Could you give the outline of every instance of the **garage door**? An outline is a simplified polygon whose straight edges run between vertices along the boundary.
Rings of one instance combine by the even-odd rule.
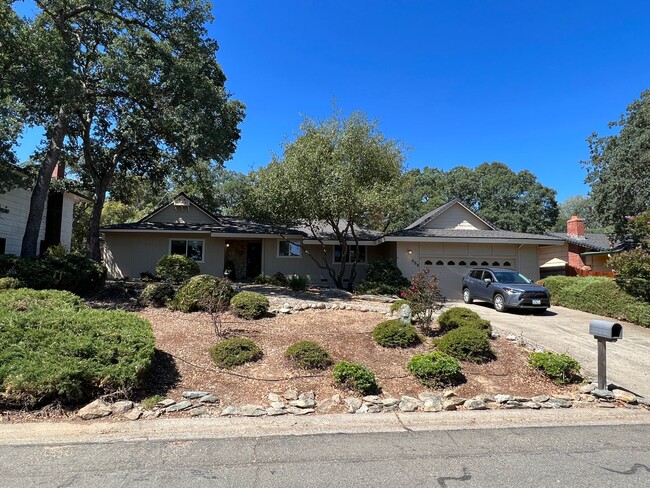
[[[516,264],[514,260],[509,258],[501,259],[492,257],[476,258],[469,258],[465,257],[457,258],[446,256],[448,257],[437,257],[422,258],[420,264],[420,268],[429,268],[430,273],[437,276],[441,292],[445,296],[451,300],[462,299],[461,280],[470,268],[481,266],[512,268],[516,269]]]

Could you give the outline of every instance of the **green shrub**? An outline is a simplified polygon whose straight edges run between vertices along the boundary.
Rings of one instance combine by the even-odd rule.
[[[408,302],[411,308],[413,317],[418,320],[426,333],[430,333],[430,327],[434,313],[442,308],[446,299],[440,292],[438,281],[438,277],[434,274],[429,275],[430,271],[428,267],[424,269],[411,277],[410,286],[399,295]]]
[[[147,409],[148,410],[153,409],[162,399],[163,401],[163,396],[159,394],[155,394],[157,395],[150,396],[142,400],[141,404],[140,405],[143,409]]]
[[[306,290],[309,280],[307,276],[297,275],[291,275],[288,279],[288,285],[292,290],[297,291],[302,291]]]
[[[438,322],[441,332],[447,332],[454,329],[465,326],[473,326],[486,331],[489,335],[492,331],[492,328],[490,322],[481,318],[476,312],[464,307],[452,307],[441,314],[438,318]]]
[[[579,381],[580,364],[574,359],[566,354],[557,354],[550,352],[544,352],[538,353],[534,352],[529,355],[529,364],[534,368],[542,371],[557,384],[564,384]]]
[[[258,284],[268,284],[270,279],[270,278],[263,274],[259,274],[253,278],[253,283]]]
[[[355,292],[359,294],[396,295],[409,285],[409,280],[403,276],[401,271],[396,265],[393,260],[386,259],[371,262],[368,264],[366,276],[360,283],[355,286]]]
[[[421,339],[413,325],[402,322],[399,320],[388,320],[380,323],[373,328],[373,338],[380,346],[391,348],[407,348],[419,344]]]
[[[437,351],[433,351],[426,354],[413,356],[407,365],[407,369],[415,376],[426,386],[433,388],[439,388],[457,385],[465,381],[465,377],[462,373],[459,361],[450,355]]]
[[[174,254],[172,255],[164,255],[158,262],[156,268],[156,273],[162,280],[174,283],[182,283],[194,276],[198,275],[200,271],[199,265],[192,259],[183,255]]]
[[[456,358],[462,360],[466,360],[474,362],[483,362],[491,360],[495,357],[490,345],[487,333],[485,331],[473,326],[464,326],[448,332],[441,338],[435,342],[439,350]]]
[[[259,293],[247,291],[243,291],[237,294],[230,300],[230,308],[236,315],[245,319],[257,319],[263,317],[269,309],[269,301],[265,296]]]
[[[362,395],[376,394],[380,392],[380,388],[376,381],[374,373],[364,366],[358,363],[345,361],[341,361],[333,367],[333,378],[335,382]]]
[[[175,290],[172,284],[164,282],[158,283],[151,283],[146,286],[140,296],[140,302],[145,305],[151,305],[155,307],[165,307],[174,298]]]
[[[210,350],[210,354],[215,364],[219,367],[227,369],[250,362],[257,361],[263,357],[263,352],[253,341],[247,338],[235,337],[236,338],[225,339],[218,343]]]
[[[268,283],[272,285],[285,287],[288,286],[288,280],[286,276],[281,272],[277,272],[271,276],[268,280]]]
[[[628,321],[646,327],[650,327],[650,304],[623,292],[612,278],[602,277],[576,277],[550,276],[543,280],[544,285],[552,292],[552,304],[583,311],[597,315]]]
[[[0,278],[0,290],[15,289],[24,287],[24,285],[19,279],[11,277]]]
[[[191,278],[187,281],[179,288],[170,304],[171,308],[185,312],[192,312],[201,310],[208,311],[212,311],[219,307],[223,308],[227,308],[230,301],[234,294],[234,290],[228,280],[219,278],[209,275],[199,275]]]
[[[608,263],[616,271],[618,275],[615,279],[620,288],[630,295],[639,298],[647,303],[650,302],[650,250],[639,248],[624,252],[615,254],[610,259]]]
[[[66,254],[62,256],[50,255],[41,258],[33,257],[25,258],[9,255],[0,255],[0,277],[12,277],[21,281],[26,287],[39,290],[44,289],[52,289],[65,290],[80,294],[85,294],[93,292],[101,288],[104,284],[107,271],[105,267],[90,259],[74,254]]]
[[[408,305],[408,301],[403,299],[399,299],[397,300],[391,304],[390,309],[391,312],[398,312],[400,311],[402,306],[404,305]]]
[[[78,297],[63,291],[38,291],[21,289],[6,291],[0,294],[0,403],[32,407],[54,401],[65,403],[80,403],[102,394],[110,393],[120,389],[131,389],[140,386],[152,363],[155,340],[149,322],[131,313],[94,309],[85,306]]]
[[[320,370],[325,369],[332,364],[332,359],[325,349],[315,342],[309,341],[301,341],[293,344],[286,349],[284,356],[295,363],[298,367],[309,370]]]

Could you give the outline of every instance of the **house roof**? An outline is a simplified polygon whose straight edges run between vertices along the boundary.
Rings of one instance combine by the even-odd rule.
[[[407,230],[418,228],[424,226],[429,222],[433,220],[451,208],[455,205],[459,205],[469,212],[492,229],[496,230],[495,226],[480,217],[463,203],[460,199],[456,198],[449,202],[436,208],[418,219],[404,229]]]
[[[621,250],[622,246],[621,242],[617,242],[612,245],[609,237],[607,234],[585,233],[584,237],[571,236],[566,233],[561,233],[557,232],[555,233],[548,233],[548,235],[562,239],[568,243],[577,245],[589,249],[597,251],[616,251]]]
[[[403,240],[403,238],[442,239],[456,240],[463,241],[469,240],[488,241],[520,241],[524,242],[533,241],[550,245],[560,243],[559,239],[552,236],[497,230],[459,229],[425,229],[417,228],[415,229],[407,229],[389,234],[385,237],[385,241],[398,240]]]
[[[379,239],[383,236],[383,233],[355,226],[354,232],[354,236],[349,230],[345,239],[350,242],[355,240],[355,235],[358,241],[375,241]],[[318,238],[324,241],[339,241],[333,229],[330,225],[324,224],[315,229]],[[309,239],[316,240],[317,239],[309,226],[300,226],[296,228],[309,236]],[[346,228],[347,221],[342,221],[340,227]]]

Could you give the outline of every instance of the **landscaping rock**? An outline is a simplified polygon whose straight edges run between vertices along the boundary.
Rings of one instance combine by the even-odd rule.
[[[284,415],[288,413],[284,408],[277,408],[271,407],[266,409],[266,414],[269,416],[275,416]],[[276,403],[278,402],[273,402]]]
[[[597,385],[592,384],[588,384],[580,387],[579,390],[580,393],[590,393],[594,391],[597,387]]]
[[[515,341],[517,340],[517,336],[513,334],[508,334],[506,337],[506,339],[511,341]]]
[[[296,390],[290,389],[288,390],[286,390],[283,395],[286,400],[297,400],[298,398],[298,393]]]
[[[364,414],[369,412],[368,404],[364,403],[365,404],[362,404],[360,408],[356,410],[355,414]]]
[[[316,403],[313,399],[297,399],[299,400],[294,400],[289,402],[290,406],[301,408],[311,408],[315,407]]]
[[[218,397],[214,396],[216,395],[209,394],[199,398],[199,402],[204,403],[212,403],[210,404],[218,403],[219,401]]]
[[[90,420],[105,417],[111,415],[112,411],[111,406],[102,400],[98,399],[81,408],[77,413],[77,416],[84,420]]]
[[[234,406],[228,406],[224,408],[220,414],[220,416],[237,416],[241,415],[241,412],[239,408]]]
[[[442,397],[446,399],[449,398],[456,396],[455,392],[451,390],[446,390],[442,392]]]
[[[436,397],[429,397],[424,400],[423,410],[426,412],[438,412],[442,411],[443,407],[442,401],[440,396]]]
[[[165,408],[165,412],[169,413],[172,412],[187,410],[193,406],[192,402],[188,400],[187,400],[176,403]]]
[[[641,405],[650,406],[650,399],[642,397],[637,397],[637,403]]]
[[[145,419],[154,419],[158,418],[162,414],[162,410],[157,410],[153,411],[151,410],[147,410],[142,412],[142,418]]]
[[[462,397],[452,397],[447,400],[457,406],[464,405],[467,400],[466,398]]]
[[[572,406],[572,402],[558,398],[553,398],[553,397],[543,404],[545,408],[569,408]]]
[[[382,404],[382,400],[379,396],[375,395],[369,395],[363,397],[363,401],[368,403],[375,404]]]
[[[315,410],[312,408],[300,408],[289,406],[291,407],[287,407],[286,411],[294,415],[304,415],[309,413],[313,413]]]
[[[615,404],[614,403],[599,401],[596,405],[597,407],[602,408],[615,408]]]
[[[383,411],[383,405],[381,404],[367,403],[365,404],[367,407],[368,413],[379,413]]]
[[[350,413],[354,413],[362,406],[362,402],[358,398],[352,397],[348,397],[350,398],[345,398],[344,401],[347,405],[349,414]]]
[[[331,411],[337,404],[338,403],[331,399],[325,399],[325,400],[321,402],[317,405],[316,410],[319,413],[327,413]]]
[[[496,399],[492,396],[487,394],[480,394],[482,395],[477,395],[476,398],[477,399],[481,400],[487,404],[488,403],[496,403]]]
[[[513,399],[514,400],[518,402],[523,403],[530,401],[531,401],[531,398],[527,397],[518,396],[514,396]],[[556,398],[560,398],[559,394]]]
[[[138,408],[134,408],[130,410],[123,414],[123,417],[129,420],[134,421],[139,419],[143,414],[143,412]],[[158,413],[160,412],[155,412]]]
[[[627,391],[618,389],[613,389],[612,393],[615,399],[623,402],[629,404],[637,404],[637,396]]]
[[[155,405],[164,408],[166,408],[176,403],[176,401],[171,399],[164,399],[160,401]]]
[[[455,403],[449,400],[444,400],[442,403],[442,409],[446,411],[453,411],[457,409],[457,407]]]
[[[531,409],[536,409],[536,410],[541,408],[541,406],[540,404],[533,401],[529,401],[522,404],[523,407]]]
[[[403,412],[412,412],[417,410],[419,405],[422,403],[417,399],[413,397],[407,396],[402,396],[399,405],[399,410]]]
[[[542,403],[546,402],[551,398],[547,395],[539,395],[531,398],[531,401],[538,403]]]
[[[396,406],[400,403],[400,400],[396,398],[388,397],[390,398],[386,398],[382,399],[382,405],[386,408],[388,408]]]
[[[266,414],[266,410],[263,406],[247,404],[240,408],[240,412],[242,416],[253,417],[257,417],[262,416]]]
[[[466,400],[463,404],[466,409],[470,410],[486,410],[487,408],[486,404],[481,400],[475,399],[469,399],[471,400]]]
[[[282,401],[273,401],[275,402],[271,402],[270,407],[276,409],[281,409],[285,408],[285,403]]]
[[[279,395],[275,393],[269,393],[268,396],[268,400],[271,402],[282,402],[283,400],[283,398]]]
[[[503,404],[513,400],[513,396],[506,394],[496,394],[498,395],[494,395],[494,398],[497,403],[499,403]]]
[[[203,397],[204,397],[210,394],[209,392],[201,391],[184,391],[182,394],[183,397],[187,399],[197,399]]]
[[[336,403],[340,403],[342,399],[340,394],[336,393],[338,394],[335,394],[331,397],[332,401]]]
[[[490,336],[492,339],[496,339],[500,337],[501,336],[499,332],[495,331],[492,331],[490,335]]]
[[[195,417],[198,416],[203,415],[207,413],[207,411],[206,407],[202,406],[198,406],[189,410],[190,415]]]
[[[303,393],[298,396],[298,400],[306,400],[304,401],[311,400],[311,401],[315,400],[315,394],[313,391],[309,391],[304,393]]]
[[[119,401],[112,404],[110,406],[112,413],[117,415],[125,413],[133,409],[134,405],[132,401],[126,400],[122,401]]]
[[[614,394],[610,391],[606,389],[595,389],[590,393],[593,395],[597,398],[612,399],[614,399]]]
[[[523,407],[523,404],[521,402],[514,400],[509,400],[503,405],[507,408],[511,408],[511,409],[515,408],[519,408]]]

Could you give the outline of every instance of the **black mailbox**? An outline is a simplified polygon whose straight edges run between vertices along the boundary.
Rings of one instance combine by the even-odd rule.
[[[615,341],[623,338],[623,329],[621,324],[602,320],[591,320],[589,326],[589,333],[598,339],[603,339],[609,341]]]

